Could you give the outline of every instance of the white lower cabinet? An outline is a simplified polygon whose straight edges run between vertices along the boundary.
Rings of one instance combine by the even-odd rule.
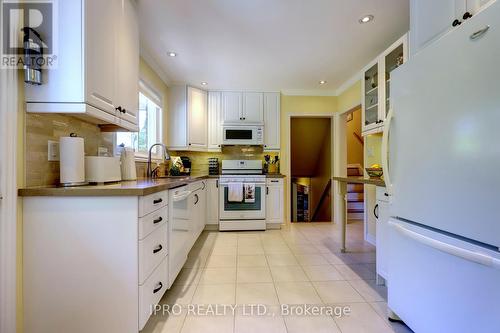
[[[282,178],[268,178],[266,181],[266,229],[279,229],[284,222],[284,182]]]
[[[206,223],[207,229],[218,229],[219,219],[219,179],[209,179],[206,182],[207,186],[207,190],[206,197],[207,195],[206,217]]]
[[[168,260],[165,256],[153,273],[143,284],[139,286],[139,330],[143,329],[151,315],[152,306],[158,304],[167,288],[168,282]]]
[[[382,187],[376,187],[376,202],[375,211],[377,219],[376,226],[376,262],[377,284],[384,284],[387,280],[388,274],[389,238],[389,227],[388,223],[390,218],[390,207],[389,198],[386,194],[386,189]]]
[[[75,333],[96,332],[126,332],[135,333],[142,329],[149,318],[151,305],[155,305],[162,297],[168,286],[168,248],[166,230],[170,222],[167,214],[168,192],[164,191],[147,196],[67,197],[23,197],[23,248],[24,332],[71,332]]]

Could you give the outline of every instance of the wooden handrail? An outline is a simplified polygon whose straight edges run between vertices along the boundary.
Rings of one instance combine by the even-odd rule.
[[[311,220],[309,221],[314,221],[318,213],[318,212],[322,205],[329,192],[331,189],[331,184],[332,180],[330,179],[324,189],[322,194]]]
[[[363,145],[364,145],[364,141],[362,137],[358,134],[355,132],[353,132],[353,134],[358,141]]]

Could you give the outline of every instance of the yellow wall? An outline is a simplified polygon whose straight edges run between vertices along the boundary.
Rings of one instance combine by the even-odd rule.
[[[352,120],[347,123],[346,131],[347,147],[347,164],[358,164],[363,166],[363,143],[358,140],[355,134],[361,137],[361,109],[359,108],[352,113]]]
[[[359,80],[337,97],[339,98],[337,103],[339,112],[344,112],[352,109],[361,104],[361,80]]]
[[[163,112],[163,134],[162,132],[163,139],[163,143],[167,143],[167,131],[168,127],[167,124],[168,120],[167,118],[168,112],[168,94],[169,88],[165,83],[147,63],[141,58],[140,61],[140,79],[144,81],[149,87],[153,89],[157,92],[162,95],[163,99],[163,106],[162,104]]]
[[[377,164],[381,165],[381,152],[382,136],[381,132],[376,134],[368,135],[365,138],[366,152],[366,160],[365,167],[368,167],[374,164]],[[370,156],[369,151],[370,153],[370,150],[373,156]]]
[[[24,108],[24,77],[22,71],[19,71],[18,80],[18,109],[17,152],[17,183],[18,187],[24,187],[25,181],[24,144],[25,111]],[[17,282],[16,290],[17,296],[16,312],[17,332],[23,332],[23,293],[22,289],[23,273],[22,266],[23,236],[22,209],[22,200],[18,198],[17,213],[17,256],[16,260]]]
[[[280,154],[281,160],[280,167],[281,173],[285,175],[288,179],[290,176],[290,171],[288,165],[289,161],[288,150],[289,141],[290,117],[292,115],[333,115],[338,110],[337,105],[337,97],[331,96],[293,96],[281,95],[281,147]],[[285,182],[285,198],[286,202],[285,219],[290,222],[290,204],[289,200],[290,196],[288,192],[288,182]]]

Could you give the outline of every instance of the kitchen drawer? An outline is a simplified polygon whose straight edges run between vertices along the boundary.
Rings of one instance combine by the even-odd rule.
[[[163,225],[153,232],[143,240],[139,241],[139,284],[141,284],[150,276],[153,271],[167,254],[168,250],[167,237],[167,224],[165,221]]]
[[[168,191],[158,192],[150,195],[144,196],[139,198],[139,217],[142,217],[168,204]]]
[[[386,188],[384,187],[377,186],[376,189],[376,200],[379,201],[385,202],[389,202],[389,197],[387,194]]]
[[[159,303],[163,295],[167,289],[168,265],[168,258],[164,258],[158,267],[154,270],[153,274],[149,277],[143,285],[139,286],[139,330],[142,330],[147,322],[151,314],[151,307]]]
[[[139,239],[142,240],[152,232],[164,224],[164,222],[168,221],[168,206],[164,206],[164,207],[149,214],[143,217],[139,218]]]
[[[284,182],[283,178],[267,178],[266,180],[266,184],[269,186],[275,185],[276,186],[280,185],[282,186]]]

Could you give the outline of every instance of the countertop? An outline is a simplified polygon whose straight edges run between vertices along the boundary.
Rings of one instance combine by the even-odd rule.
[[[386,186],[384,180],[380,178],[357,177],[333,177],[333,181],[334,180],[347,183],[364,184],[374,185],[377,186],[384,187]]]
[[[18,190],[18,195],[22,197],[35,196],[143,196],[189,184],[193,182],[208,178],[208,175],[197,175],[195,176],[183,176],[166,178],[148,179],[139,179],[135,181],[122,181],[117,183],[101,185],[91,185],[72,187],[66,187],[50,186],[23,188]]]
[[[143,196],[170,189],[189,184],[203,179],[214,178],[219,178],[219,175],[204,175],[179,176],[166,178],[148,179],[139,179],[135,181],[123,181],[115,183],[102,185],[89,185],[73,187],[47,186],[23,188],[18,190],[18,195],[22,197],[43,196]],[[267,178],[282,178],[286,176],[279,174],[267,174]]]

